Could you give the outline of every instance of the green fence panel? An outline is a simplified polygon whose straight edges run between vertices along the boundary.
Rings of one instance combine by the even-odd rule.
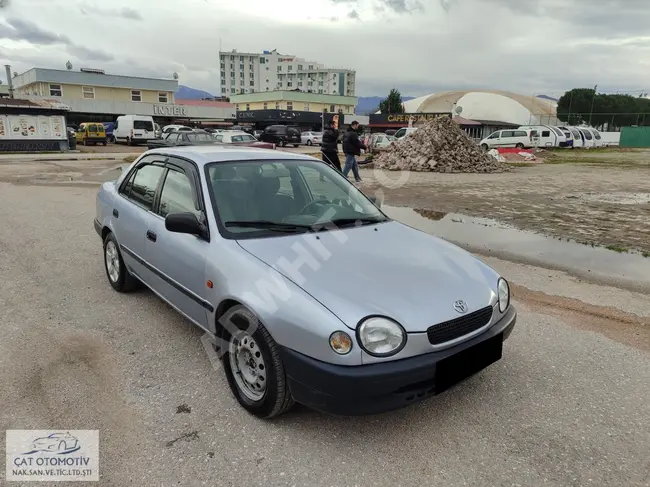
[[[650,148],[650,127],[622,127],[619,146],[622,148]]]

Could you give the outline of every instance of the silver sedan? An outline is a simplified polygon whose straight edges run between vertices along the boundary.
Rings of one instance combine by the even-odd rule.
[[[461,248],[387,218],[375,200],[365,196],[336,171],[315,158],[270,150],[208,146],[148,150],[115,181],[104,183],[97,194],[95,228],[103,243],[105,268],[109,283],[118,292],[132,291],[143,284],[204,331],[221,359],[232,392],[244,409],[268,419],[286,411],[296,402],[327,412],[346,415],[376,413],[398,408],[442,392],[502,358],[503,344],[515,325],[516,311],[510,303],[509,283],[489,267]]]

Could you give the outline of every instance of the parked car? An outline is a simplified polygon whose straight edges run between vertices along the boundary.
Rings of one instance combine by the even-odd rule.
[[[126,115],[118,117],[115,123],[113,134],[116,143],[124,142],[128,145],[135,145],[141,143],[146,143],[150,140],[155,139],[155,130],[153,118],[151,116],[133,115]]]
[[[377,149],[383,149],[389,146],[395,139],[394,137],[383,134],[372,134],[368,141],[368,146],[370,150]]]
[[[190,127],[185,126],[183,125],[173,124],[171,125],[167,125],[163,127],[162,128],[162,134],[164,134],[177,131],[186,131],[190,132],[194,130]]]
[[[252,135],[258,139],[259,140],[261,136],[264,131],[262,130],[254,130]]]
[[[398,130],[394,133],[394,137],[395,139],[399,139],[408,135],[416,131],[418,127],[405,127],[407,128],[402,128]]]
[[[214,139],[219,143],[225,144],[270,149],[275,149],[275,144],[259,141],[252,135],[244,132],[228,131],[213,135]]]
[[[162,147],[169,147],[195,145],[205,145],[203,144],[214,145],[216,141],[213,135],[206,132],[189,131],[181,131],[177,132],[170,132],[164,135],[162,139],[158,139],[150,140],[147,145],[149,149],[152,149]]]
[[[308,131],[301,134],[301,143],[305,145],[310,146],[314,145],[318,146],[322,140],[322,132],[316,132]]]
[[[260,138],[260,141],[272,143],[276,144],[277,146],[284,147],[287,145],[292,145],[297,148],[300,145],[301,141],[300,131],[298,127],[281,125],[273,125],[266,127]]]
[[[115,123],[113,122],[103,122],[103,127],[104,125],[107,141],[112,142],[114,142],[113,132],[114,130]]]
[[[384,132],[384,134],[390,136],[394,136],[396,134],[397,130],[393,129],[389,129]]]
[[[528,125],[519,127],[519,130],[526,130],[528,131],[533,130],[537,131],[538,139],[535,146],[544,148],[555,147],[568,147],[567,138],[563,131],[557,127],[548,125]]]
[[[76,135],[77,144],[81,144],[85,146],[90,145],[96,145],[98,144],[107,145],[107,138],[104,126],[102,123],[94,122],[85,122],[80,125]]]
[[[521,128],[516,130],[511,129],[507,130],[501,130],[494,132],[487,137],[481,140],[479,144],[485,151],[493,148],[504,147],[529,148],[537,146],[538,134],[537,129],[527,129]]]
[[[486,264],[453,244],[388,218],[375,202],[351,184],[339,171],[307,155],[255,149],[198,146],[152,150],[142,155],[114,181],[102,184],[97,195],[94,227],[103,244],[103,263],[109,284],[117,292],[128,292],[143,283],[193,323],[210,333],[232,393],[243,408],[259,417],[270,418],[288,411],[295,401],[325,412],[344,415],[375,413],[403,407],[444,391],[502,358],[503,344],[515,325],[517,313],[511,303],[508,282]],[[286,260],[300,247],[327,250],[308,253],[309,265],[302,253],[294,264]]]

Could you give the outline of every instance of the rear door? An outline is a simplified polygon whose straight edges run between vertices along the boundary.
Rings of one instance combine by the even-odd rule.
[[[154,127],[152,120],[142,119],[134,119],[133,122],[133,138],[136,139],[145,140],[155,138]]]
[[[155,210],[148,215],[148,223],[145,241],[145,251],[152,274],[153,289],[194,322],[207,329],[208,311],[213,312],[213,306],[207,300],[206,260],[210,243],[208,239],[192,235],[169,232],[165,227],[165,218],[168,214],[178,212],[193,212],[200,221],[206,222],[204,200],[201,192],[198,171],[195,165],[185,160],[168,158],[164,178]]]
[[[154,206],[155,195],[161,182],[165,171],[164,162],[165,156],[154,155],[144,157],[125,179],[118,190],[118,196],[114,202],[111,221],[114,234],[119,245],[124,262],[130,271],[147,284],[151,281],[151,275],[146,266],[145,236],[150,212]]]

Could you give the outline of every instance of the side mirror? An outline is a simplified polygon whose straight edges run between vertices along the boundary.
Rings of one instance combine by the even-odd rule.
[[[182,233],[200,236],[204,234],[202,227],[194,213],[188,212],[180,212],[178,213],[171,213],[166,216],[165,221],[165,227],[168,231],[176,233]]]
[[[379,208],[381,208],[381,201],[378,202],[377,199],[377,197],[373,195],[369,196],[368,195],[368,199]]]

